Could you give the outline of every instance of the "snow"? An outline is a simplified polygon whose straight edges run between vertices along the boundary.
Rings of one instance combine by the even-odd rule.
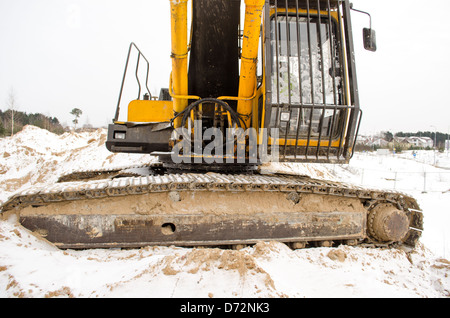
[[[425,229],[419,245],[413,252],[397,249],[380,249],[344,246],[333,248],[313,248],[293,251],[285,245],[277,242],[263,242],[237,251],[211,248],[150,247],[135,249],[60,250],[18,225],[15,219],[0,220],[0,297],[12,298],[19,297],[41,298],[46,297],[136,297],[161,298],[232,298],[289,297],[293,298],[338,297],[348,298],[371,297],[446,298],[450,296],[449,228],[450,222],[450,169],[450,162],[446,153],[423,152],[417,152],[415,159],[411,152],[379,156],[371,153],[357,153],[349,165],[274,164],[271,168],[315,177],[342,181],[373,188],[394,189],[415,196],[424,212]],[[44,186],[52,184],[63,174],[78,170],[121,167],[152,162],[153,158],[147,155],[112,154],[105,149],[106,131],[101,129],[93,132],[77,133],[73,132],[58,136],[32,126],[26,126],[23,131],[12,137],[0,139],[0,200],[4,201],[14,193],[31,186]]]

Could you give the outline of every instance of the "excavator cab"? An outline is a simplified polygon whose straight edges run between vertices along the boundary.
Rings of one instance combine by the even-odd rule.
[[[361,115],[357,90],[356,71],[353,57],[354,53],[348,2],[337,1],[273,1],[270,10],[266,10],[266,25],[270,27],[266,39],[270,39],[270,44],[266,48],[267,56],[271,57],[266,63],[266,80],[270,87],[271,96],[266,99],[265,116],[265,125],[279,128],[280,161],[327,162],[348,162],[352,155]]]
[[[159,156],[166,166],[174,168],[201,169],[224,171],[250,170],[266,161],[332,163],[348,163],[352,156],[362,114],[359,103],[350,13],[351,7],[348,1],[326,0],[314,1],[270,0],[196,0],[192,1],[190,32],[188,37],[188,1],[171,1],[173,68],[169,87],[159,100],[150,99],[148,90],[142,95],[139,79],[138,99],[129,103],[127,121],[119,122],[120,96],[114,123],[109,128],[107,147],[113,152],[148,153]],[[139,51],[137,68],[142,54],[133,43],[130,47]],[[128,69],[129,55],[124,80]],[[367,38],[372,34],[371,28]]]

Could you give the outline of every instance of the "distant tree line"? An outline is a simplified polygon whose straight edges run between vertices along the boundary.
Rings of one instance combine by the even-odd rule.
[[[9,109],[5,111],[0,110],[0,137],[9,136],[18,132],[22,130],[25,125],[31,125],[42,128],[54,133],[59,134],[64,133],[64,128],[56,117],[51,117],[44,115],[40,113],[34,113],[26,114],[28,113],[15,110],[13,115],[11,111],[13,110]],[[14,125],[10,125],[13,119],[14,121]],[[12,126],[14,131],[11,133]]]

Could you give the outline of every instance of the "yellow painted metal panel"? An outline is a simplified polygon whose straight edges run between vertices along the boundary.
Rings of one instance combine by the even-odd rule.
[[[294,139],[275,139],[271,137],[269,137],[268,144],[270,145],[277,144],[281,146],[287,145],[288,146],[293,146],[297,145],[299,147],[306,147],[307,145],[307,139],[298,139],[298,142]],[[330,146],[336,148],[340,146],[340,139],[333,139]],[[317,147],[318,145],[318,140],[314,139],[310,139],[309,147]],[[329,145],[329,141],[328,139],[326,140],[321,140],[320,145],[320,147],[328,147]]]
[[[187,0],[170,0],[171,8],[171,26],[172,48],[172,70],[173,92],[177,97],[174,98],[173,109],[173,113],[180,113],[187,107],[188,101],[187,99],[178,97],[179,96],[188,95],[188,54],[187,31]],[[181,125],[181,119],[177,118],[174,123],[176,129]]]
[[[134,100],[129,104],[128,111],[128,122],[146,122],[150,123],[163,122],[169,122],[173,115],[173,102],[171,101],[140,100]]]
[[[239,86],[239,98],[247,98],[253,95],[256,87],[256,75],[258,51],[261,24],[262,12],[264,4],[264,0],[245,0],[246,8],[244,27],[244,32],[241,61],[241,68]],[[237,110],[238,112],[243,118],[247,127],[250,127],[252,107],[253,103],[251,100],[239,100]]]

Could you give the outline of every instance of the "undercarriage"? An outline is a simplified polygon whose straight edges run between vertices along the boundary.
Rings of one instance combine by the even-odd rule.
[[[423,216],[416,201],[412,198],[401,193],[366,189],[342,183],[319,180],[308,177],[279,174],[263,174],[169,173],[159,163],[149,167],[131,167],[127,169],[78,172],[61,178],[70,182],[60,182],[50,187],[32,189],[15,195],[1,207],[2,215],[17,214],[20,224],[63,249],[108,248],[114,247],[133,248],[152,245],[201,246],[227,246],[238,247],[263,241],[277,241],[289,244],[293,249],[314,246],[331,246],[337,244],[385,246],[400,245],[414,247],[419,240],[423,226]]]

